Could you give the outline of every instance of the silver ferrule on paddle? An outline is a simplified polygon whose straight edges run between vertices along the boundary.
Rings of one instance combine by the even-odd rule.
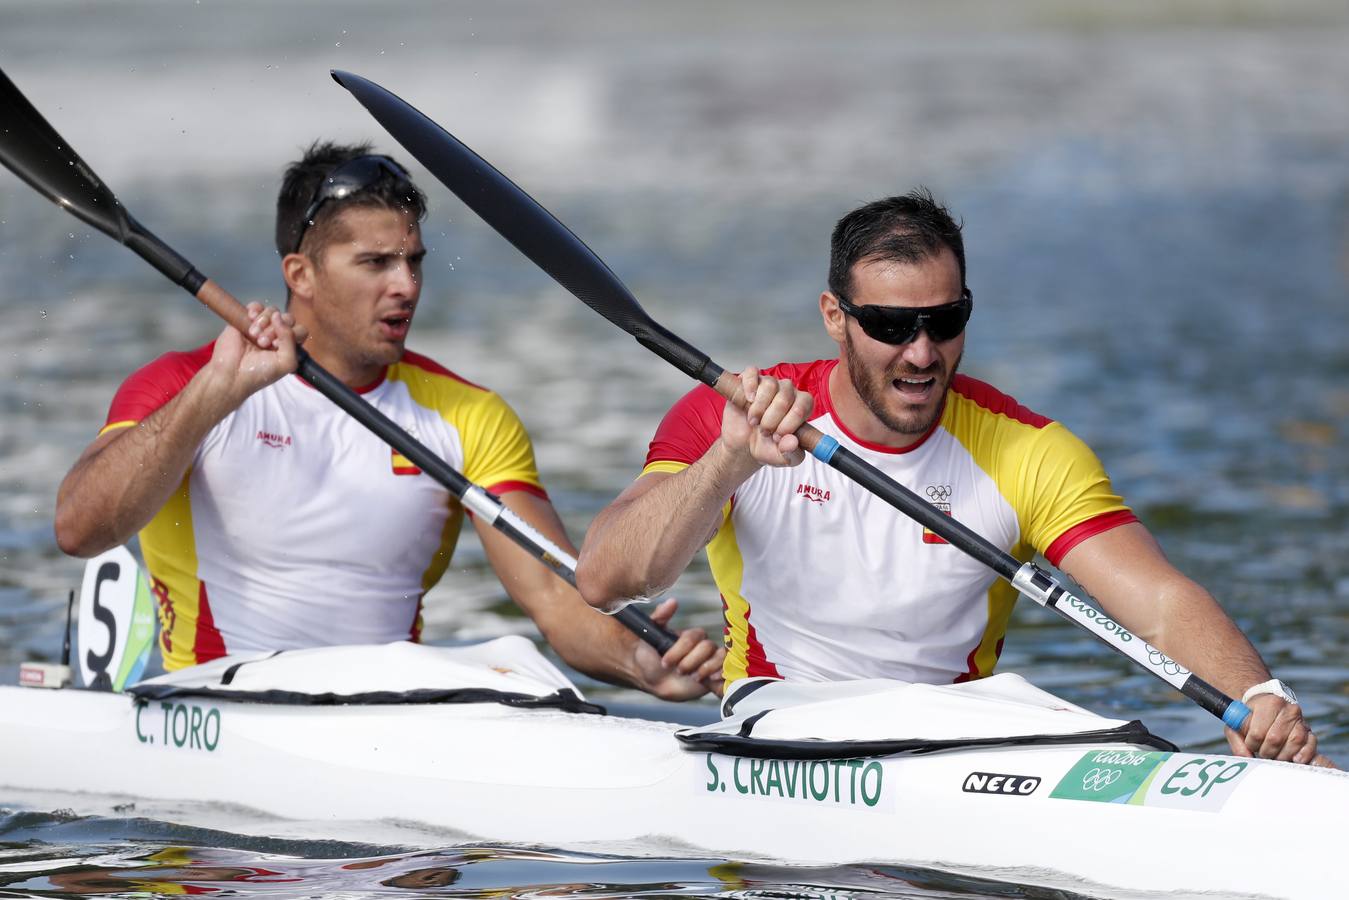
[[[498,520],[520,534],[525,536],[538,552],[542,561],[561,574],[574,585],[574,576],[577,560],[504,505],[496,496],[474,484],[460,498],[465,508],[488,524],[498,528]]]
[[[503,526],[527,538],[537,556],[546,564],[574,586],[577,560],[534,528],[502,503],[499,498],[477,485],[472,485],[460,498],[465,508],[488,524],[499,529]],[[607,615],[616,615],[633,604],[648,602],[646,598],[622,598],[597,611]]]

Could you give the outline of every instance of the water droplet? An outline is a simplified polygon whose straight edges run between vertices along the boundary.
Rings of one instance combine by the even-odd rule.
[[[341,47],[341,41],[337,41],[336,43],[335,41],[335,47]]]

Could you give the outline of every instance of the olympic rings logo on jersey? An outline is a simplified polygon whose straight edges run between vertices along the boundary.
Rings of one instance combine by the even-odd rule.
[[[1099,792],[1119,779],[1123,773],[1121,769],[1111,769],[1093,768],[1084,775],[1082,783],[1083,790]]]
[[[952,494],[952,487],[949,485],[930,485],[925,488],[925,492],[931,502],[938,503],[949,500]]]

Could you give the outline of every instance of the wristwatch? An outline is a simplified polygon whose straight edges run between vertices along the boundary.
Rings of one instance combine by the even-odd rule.
[[[1298,704],[1298,700],[1292,689],[1279,679],[1275,678],[1250,687],[1242,696],[1242,703],[1248,703],[1253,697],[1264,694],[1273,694],[1282,697],[1287,703]]]

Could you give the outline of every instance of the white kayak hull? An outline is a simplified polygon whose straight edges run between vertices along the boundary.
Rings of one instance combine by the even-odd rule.
[[[1133,892],[1216,892],[1224,896],[1322,897],[1334,891],[1336,863],[1349,830],[1349,776],[1284,764],[1127,746],[1073,745],[983,749],[847,761],[754,760],[682,749],[668,723],[485,704],[297,707],[201,698],[174,698],[138,704],[124,694],[0,687],[0,786],[240,804],[281,817],[317,821],[397,819],[447,828],[476,838],[570,848],[646,841],[665,854],[675,845],[725,856],[814,864],[879,863],[918,865],[1105,896],[1131,896]]]

